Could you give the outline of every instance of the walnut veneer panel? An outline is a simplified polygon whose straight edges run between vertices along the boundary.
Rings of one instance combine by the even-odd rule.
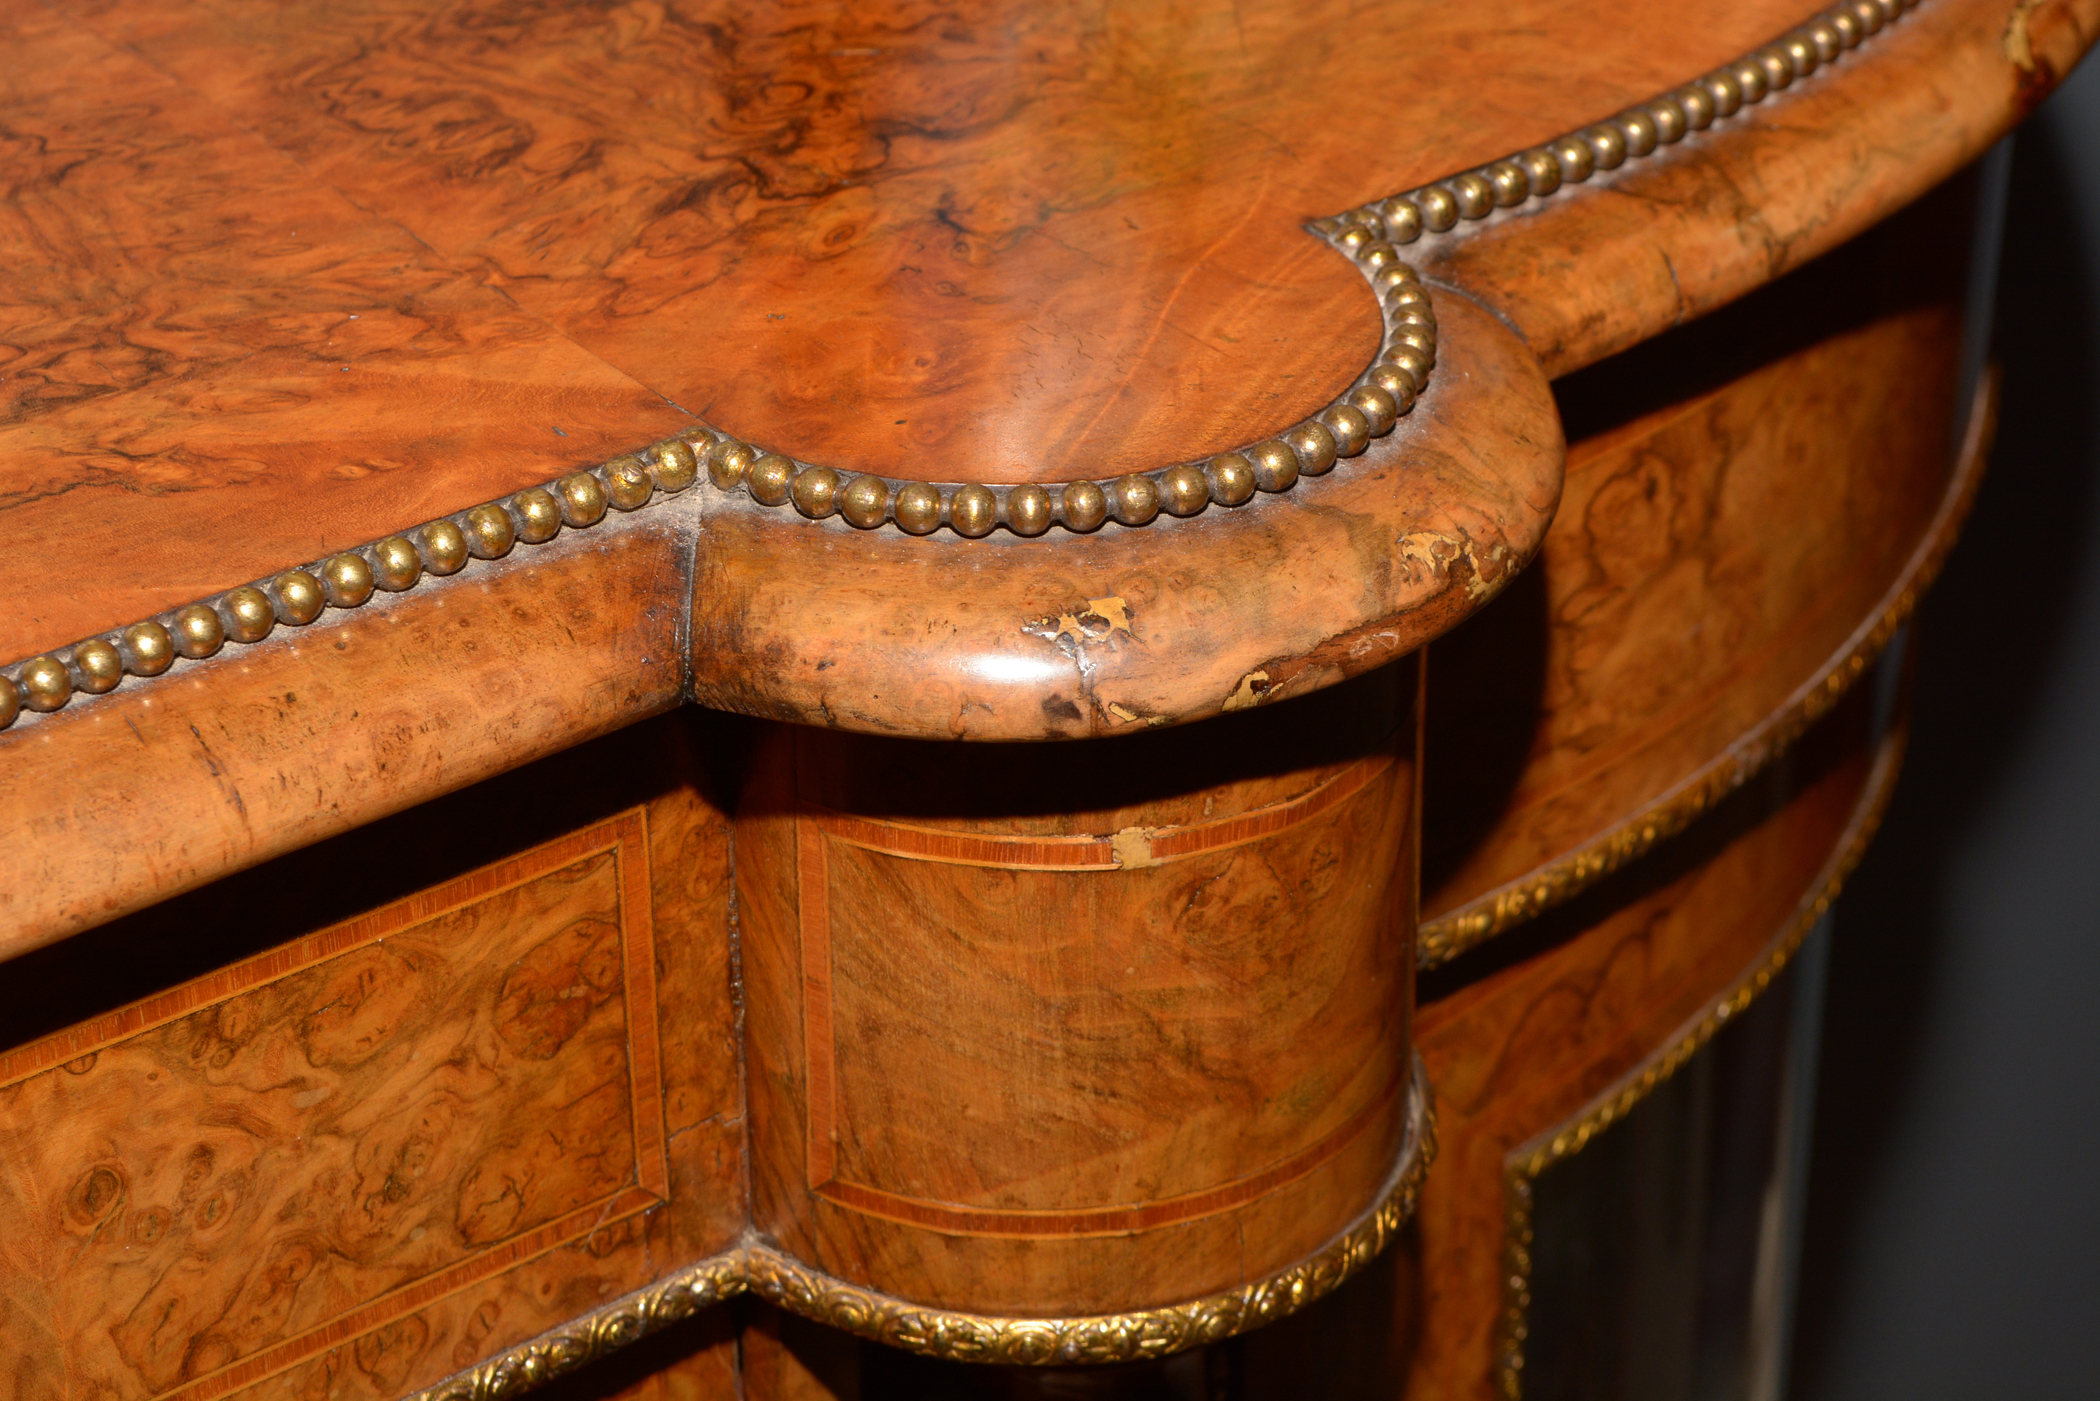
[[[1499,1397],[1500,1331],[1505,1319],[1506,1155],[1678,1051],[1728,994],[1790,954],[1869,839],[1892,781],[1901,739],[1886,741],[1880,760],[1868,747],[1869,698],[1861,691],[1828,719],[1795,760],[1742,791],[1676,843],[1521,933],[1505,936],[1524,947],[1481,950],[1490,967],[1454,989],[1426,984],[1417,1033],[1439,1091],[1441,1159],[1419,1205],[1421,1312],[1401,1322],[1417,1340],[1404,1394],[1436,1398]],[[1469,973],[1463,959],[1447,971],[1452,982]]]
[[[1200,732],[1171,732],[1074,754],[1020,747],[977,751],[972,774],[943,774],[934,747],[782,729],[773,733],[738,814],[739,913],[746,984],[755,1223],[791,1254],[836,1275],[911,1299],[993,1313],[1086,1314],[1159,1306],[1241,1285],[1310,1254],[1378,1201],[1404,1147],[1413,878],[1412,702],[1393,690],[1402,666],[1286,708],[1221,723],[1234,739],[1282,738],[1266,761],[1210,767],[1215,750]],[[1065,814],[1054,803],[1074,779],[1113,806]],[[1300,724],[1327,731],[1325,740],[1287,739]]]
[[[249,126],[162,70],[43,5],[20,0],[0,8],[0,103],[10,137],[0,145],[0,353],[0,531],[13,580],[0,607],[0,655],[13,656],[156,611],[552,475],[574,460],[611,454],[678,420],[660,401],[386,219],[318,181]]]
[[[733,1241],[744,1220],[727,939],[727,824],[695,792],[673,784],[648,803],[0,1056],[1,1359],[28,1397],[391,1397],[435,1382]]]
[[[1432,649],[1444,704],[1432,703],[1425,917],[1453,926],[1439,953],[1524,917],[1585,882],[1565,864],[1606,869],[1689,819],[1782,749],[1901,620],[1950,543],[1980,472],[1983,437],[1954,446],[1968,240],[1943,233],[1975,217],[1965,180],[1843,249],[1716,315],[1563,381],[1558,390],[1571,422],[1591,429],[1571,445],[1561,508],[1539,557],[1512,591]]]
[[[1431,0],[1130,4],[1090,0],[938,0],[768,8],[685,2],[606,14],[524,3],[452,8],[211,3],[180,8],[104,1],[67,10],[210,96],[324,180],[504,287],[528,311],[684,408],[797,455],[847,468],[929,478],[1051,479],[1134,470],[1263,438],[1321,407],[1376,351],[1377,317],[1350,267],[1302,230],[1304,221],[1543,140],[1714,67],[1806,15],[1798,0],[1684,7],[1638,0],[1602,32],[1591,12],[1541,0],[1503,0],[1493,20]],[[1393,55],[1405,52],[1414,81],[1393,81]]]

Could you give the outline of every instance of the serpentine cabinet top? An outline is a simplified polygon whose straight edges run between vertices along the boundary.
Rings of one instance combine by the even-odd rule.
[[[1735,297],[1862,229],[1973,158],[2050,89],[2100,26],[2100,0],[1740,0],[1727,4],[1266,0],[568,5],[0,0],[0,248],[0,725],[2,955],[684,701],[876,731],[986,739],[1074,737],[1186,720],[1311,689],[1404,653],[1478,605],[1535,551],[1557,502],[1562,441],[1547,380]],[[62,894],[94,849],[157,852],[125,890]]]

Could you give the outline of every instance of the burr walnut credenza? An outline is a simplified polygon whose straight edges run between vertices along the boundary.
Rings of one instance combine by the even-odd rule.
[[[1988,313],[2007,133],[2084,53],[2100,0],[1747,0],[1725,5],[1359,0],[629,0],[624,4],[3,0],[0,43],[0,1393],[14,1401],[490,1401],[544,1385],[589,1398],[1777,1396],[1785,1342],[1822,920],[1888,801],[1902,751],[1907,620],[1957,534],[1991,437]]]

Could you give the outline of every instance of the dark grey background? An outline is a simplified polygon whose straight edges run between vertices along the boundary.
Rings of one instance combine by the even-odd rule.
[[[1997,349],[2005,374],[1999,442],[1961,545],[1919,615],[1911,755],[1886,826],[1838,908],[1810,1183],[1795,1356],[1794,1401],[1858,1401],[1862,1398],[2100,1398],[2100,942],[2100,352],[2100,61],[2082,67],[2017,135],[1999,295]]]

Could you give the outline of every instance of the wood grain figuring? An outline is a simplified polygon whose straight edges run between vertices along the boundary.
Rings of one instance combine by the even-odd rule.
[[[590,738],[677,704],[683,680],[677,642],[684,556],[675,539],[643,525],[556,540],[506,573],[458,576],[301,632],[290,628],[245,652],[178,667],[155,683],[14,727],[0,742],[0,957],[12,957],[84,928]]]
[[[1512,211],[1461,237],[1410,252],[1426,276],[1467,291],[1508,314],[1552,376],[1560,376],[1696,318],[1842,244],[1954,175],[2039,104],[2100,34],[2100,3],[2095,0],[1981,0],[1977,3],[1938,3],[1923,5],[1845,60],[1654,160],[1630,162],[1611,180],[1607,197],[1549,199]]]
[[[1528,881],[1665,803],[1714,788],[1715,799],[1791,740],[1785,718],[1833,676],[1840,688],[1858,674],[1847,658],[1883,613],[1899,603],[1905,577],[1948,543],[1981,463],[1953,470],[1965,241],[1936,232],[1967,213],[1966,189],[1954,188],[1827,260],[1717,316],[1562,383],[1563,400],[1600,426],[1571,446],[1561,510],[1539,558],[1515,590],[1432,649],[1445,706],[1431,705],[1425,915],[1440,927],[1503,910],[1495,926],[1536,912]],[[1580,884],[1563,880],[1542,894],[1556,900]]]
[[[307,1116],[373,1125],[382,1148],[426,1119],[400,1109],[401,1073],[373,1077],[374,1066],[443,1081],[501,1079],[494,1089],[451,1101],[453,1124],[435,1150],[454,1164],[431,1162],[417,1190],[440,1202],[435,1226],[412,1198],[353,1261],[329,1230],[255,1219],[258,1192],[301,1194],[321,1225],[361,1172],[384,1189],[387,1163],[353,1162],[332,1181],[285,1165],[287,1153],[327,1154],[330,1138],[309,1126],[304,1147],[277,1141],[245,1168],[251,1201],[204,1259],[210,1270],[267,1276],[271,1256],[247,1246],[273,1230],[316,1247],[314,1265],[293,1298],[310,1312],[354,1284],[373,1288],[291,1349],[299,1359],[227,1391],[258,1368],[242,1364],[187,1385],[249,1401],[395,1401],[482,1365],[732,1249],[748,1222],[741,1153],[743,1121],[730,967],[728,825],[695,767],[704,721],[666,716],[130,917],[116,946],[97,932],[17,963],[63,1003],[112,980],[108,951],[137,948],[140,964],[213,967],[223,947],[267,950],[186,982],[149,972],[166,990],[9,1053],[5,1076],[60,1077],[69,1097],[61,1145],[127,1108],[106,1044],[175,1048],[177,1068],[189,1067],[187,1029],[200,1028],[208,1102],[195,1131],[220,1151],[286,1118],[285,1098],[302,1092],[299,1043],[273,1042],[257,1031],[229,1070],[209,1069],[220,1024],[258,998],[275,1004],[345,959],[428,950],[427,931],[474,917],[473,940],[446,946],[448,986],[382,983],[367,1007],[410,1007],[409,1019],[361,1070],[356,1068]],[[643,1161],[641,1211],[587,1207],[567,1232],[535,1224],[522,1207],[511,1237],[439,1258],[433,1272],[389,1288],[371,1276],[396,1253],[414,1262],[442,1249],[475,1143],[523,1145],[496,1165],[517,1169],[491,1193],[496,1208],[561,1186],[548,1134],[558,1134],[577,1163]],[[561,986],[565,933],[600,927],[518,902],[537,889],[596,891],[604,885],[622,922],[617,997],[600,998],[604,959],[580,959],[582,982]],[[254,937],[242,925],[297,929],[297,910],[344,899],[343,884],[398,899],[317,935]],[[627,1075],[641,1116],[624,1127],[580,1123],[605,1095],[568,1100],[562,1085],[599,1086]],[[472,1048],[451,1059],[433,1025],[488,1024],[508,1014],[522,1051],[494,1035],[495,1069]],[[42,1236],[77,1241],[39,1223],[0,1271],[0,1292],[54,1308],[47,1274],[22,1269],[22,1252]],[[122,1292],[156,1284],[144,1261],[121,1265],[109,1291],[76,1276],[65,1299],[105,1297],[119,1324],[127,1317]],[[5,1197],[37,1160],[12,1142],[0,1147]],[[584,1027],[550,1060],[531,1059],[587,1007]],[[105,1222],[100,1254],[125,1251],[122,1210]],[[15,1308],[0,1324],[0,1341],[37,1341]],[[199,1287],[192,1312],[224,1307],[226,1299]],[[76,1078],[64,1070],[99,1049],[96,1073]],[[582,888],[563,881],[578,861],[597,863]],[[0,1111],[0,1123],[25,1135],[38,1123]],[[187,1286],[186,1264],[159,1278]],[[239,1300],[223,1319],[255,1318]],[[94,1395],[153,1395],[139,1385]],[[353,1200],[335,1214],[362,1219]]]
[[[2,1062],[11,1264],[4,1274],[15,1375],[41,1375],[31,1391],[54,1395],[222,1396],[355,1337],[368,1354],[419,1307],[662,1202],[667,1194],[644,820],[638,812],[7,1056]]]
[[[325,180],[506,289],[526,309],[677,404],[774,447],[839,467],[917,477],[1019,480],[1135,470],[1269,436],[1322,406],[1375,352],[1376,309],[1346,263],[1303,232],[1305,220],[1549,138],[1749,49],[1809,11],[1779,0],[1708,8],[1700,17],[1647,0],[1618,16],[1623,42],[1600,44],[1583,13],[1534,0],[1505,4],[1494,27],[1425,0],[1378,6],[1189,0],[1163,7],[910,0],[878,9],[830,5],[779,12],[685,3],[605,14],[513,4],[471,14],[373,5],[350,11],[223,2],[174,12],[148,4],[83,4],[68,11],[221,103]],[[1335,93],[1350,94],[1345,120],[1327,115]],[[1419,79],[1393,81],[1397,51]]]
[[[778,731],[760,756],[738,820],[756,1224],[793,1256],[850,1281],[930,1304],[999,1313],[1080,1314],[1172,1303],[1232,1286],[1307,1255],[1368,1206],[1393,1168],[1402,1130],[1412,837],[1412,711],[1389,672],[1300,704],[1228,719],[1219,738],[1279,737],[1273,757],[1238,762],[1235,781],[1202,778],[1214,747],[1199,730],[1050,751],[1022,745],[964,750]],[[1085,843],[1122,854],[1122,868],[1058,867],[1038,858]],[[1084,813],[1056,809],[1074,779],[1107,803]]]
[[[0,356],[0,527],[11,566],[0,596],[0,657],[12,659],[141,617],[624,450],[683,419],[657,398],[369,208],[322,184],[234,117],[156,67],[37,3],[0,6],[0,100],[11,138],[0,145]]]
[[[810,521],[725,497],[712,498],[695,575],[691,632],[694,698],[706,705],[809,724],[881,733],[981,740],[1066,739],[1131,733],[1299,696],[1400,658],[1499,592],[1537,548],[1559,498],[1562,440],[1548,390],[1524,348],[1488,313],[1458,297],[1440,299],[1438,386],[1393,433],[1336,471],[1246,509],[1061,540],[1055,546],[998,534],[951,551],[934,540],[856,531],[839,520]]]
[[[1852,833],[1884,797],[1894,769],[1876,773],[1866,743],[1869,706],[1856,694],[1807,742],[1796,786],[1778,769],[1745,790],[1670,847],[1540,922],[1537,955],[1509,961],[1421,1006],[1417,1034],[1438,1088],[1441,1156],[1418,1209],[1423,1293],[1417,1347],[1403,1393],[1410,1397],[1496,1397],[1496,1334],[1502,1308],[1505,1153],[1576,1111],[1673,1041],[1760,960],[1802,909],[1848,868]]]

